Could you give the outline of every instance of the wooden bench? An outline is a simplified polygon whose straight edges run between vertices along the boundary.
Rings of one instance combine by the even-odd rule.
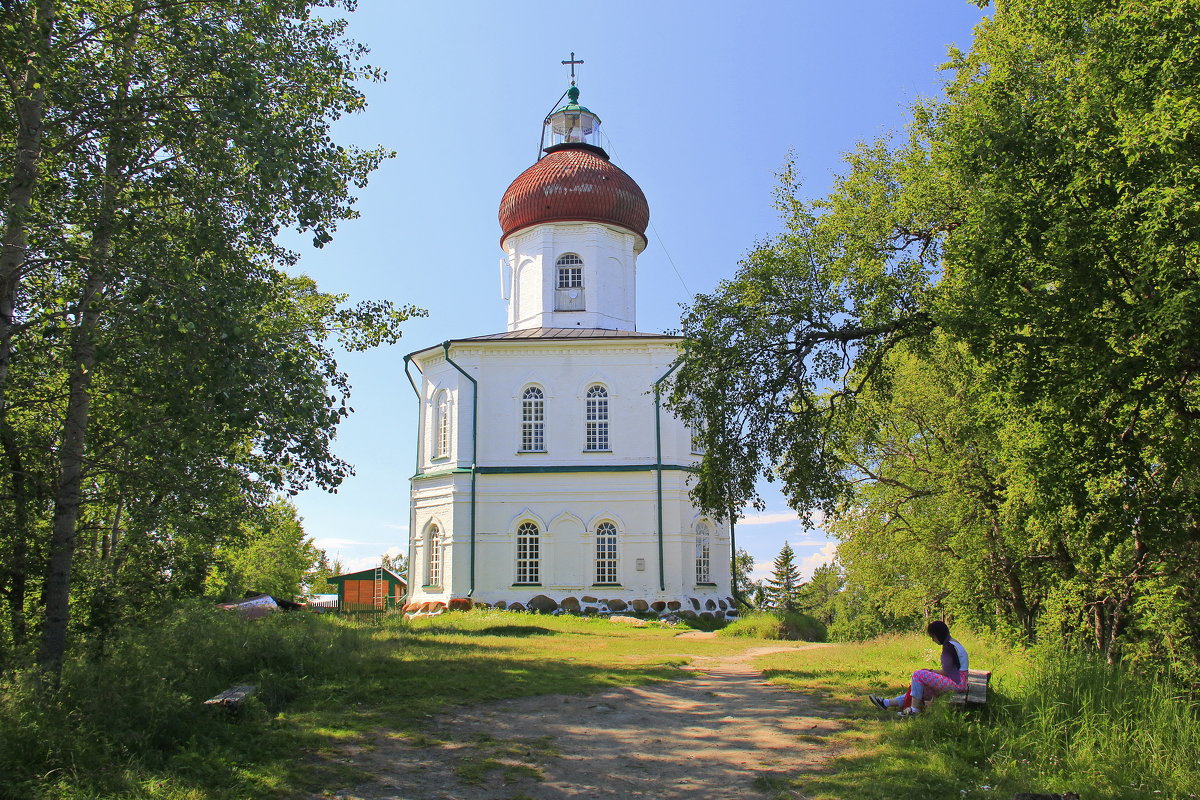
[[[992,671],[974,670],[968,670],[967,687],[965,691],[948,693],[947,697],[949,704],[962,708],[981,706],[986,705],[988,688]]]
[[[204,705],[223,709],[229,711],[238,711],[257,690],[257,685],[239,685],[230,688],[210,699],[205,701]]]

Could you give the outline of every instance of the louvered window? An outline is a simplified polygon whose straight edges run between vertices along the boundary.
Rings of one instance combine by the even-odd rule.
[[[582,259],[574,253],[568,253],[559,257],[556,262],[555,301],[555,311],[582,311],[586,310],[584,291],[583,268],[584,264]]]

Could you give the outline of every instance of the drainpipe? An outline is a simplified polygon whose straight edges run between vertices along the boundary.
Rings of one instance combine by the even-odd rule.
[[[419,475],[422,470],[424,443],[424,403],[421,393],[411,375],[409,371],[411,356],[407,354],[404,358],[404,368],[405,374],[418,400],[418,432],[414,475]],[[406,595],[405,602],[410,602],[413,594],[416,571],[414,560],[415,516],[415,508],[412,502],[412,495],[410,491],[410,518],[407,569]]]
[[[472,415],[472,452],[471,475],[469,577],[469,590],[466,595],[467,599],[473,597],[475,589],[476,539],[476,507],[477,499],[476,488],[478,459],[477,454],[478,382],[449,357],[450,341],[443,341],[443,347],[445,360],[472,383],[473,390]]]
[[[682,363],[682,358],[678,358],[670,367],[654,384],[655,408],[656,470],[657,490],[657,525],[658,561],[660,585],[660,591],[665,591],[664,542],[662,471],[661,414],[660,396],[661,392],[661,383],[669,377]]]

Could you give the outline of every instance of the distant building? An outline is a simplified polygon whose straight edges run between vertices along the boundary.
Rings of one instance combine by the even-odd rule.
[[[337,585],[336,606],[339,611],[372,611],[398,607],[407,592],[407,582],[404,577],[386,568],[377,567],[330,577],[327,582]]]
[[[568,103],[545,120],[542,157],[511,183],[500,204],[503,296],[508,306],[506,332],[448,341],[405,357],[419,371],[420,423],[416,472],[411,481],[410,574],[415,577],[407,611],[435,610],[470,600],[509,608],[660,611],[689,610],[723,616],[734,613],[730,590],[729,527],[704,516],[689,501],[687,480],[698,460],[691,431],[656,402],[655,387],[673,370],[681,338],[636,330],[636,260],[647,244],[648,204],[638,184],[610,161],[599,140],[599,117],[578,104],[579,91],[572,82]],[[463,291],[470,291],[475,278],[447,273],[447,279],[465,279]]]

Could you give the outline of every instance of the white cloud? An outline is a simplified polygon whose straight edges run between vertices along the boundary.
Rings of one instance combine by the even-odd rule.
[[[806,581],[810,579],[815,569],[821,566],[832,562],[836,554],[837,543],[831,541],[826,543],[824,547],[803,559],[798,563],[801,579]]]
[[[818,535],[814,535],[809,537],[797,539],[788,539],[793,549],[800,547],[823,547],[831,540],[827,537]]]
[[[737,521],[737,526],[756,525],[762,525],[801,521],[797,514],[791,511],[786,512],[766,513],[751,515]]]
[[[790,522],[804,524],[802,516],[791,510],[782,512],[772,512],[749,515],[737,522],[737,526],[754,525],[770,525]],[[809,512],[812,527],[821,527],[825,521],[824,512],[819,509],[814,509]]]
[[[385,523],[383,527],[390,529],[406,532],[409,530],[409,526],[407,524]]]
[[[391,558],[395,558],[401,555],[405,555],[406,553],[405,549],[398,546],[393,546],[384,551],[384,555],[385,555]]]
[[[381,564],[379,556],[365,556],[367,557],[352,558],[344,561],[344,572],[350,573],[377,567]]]
[[[314,545],[320,549],[329,550],[335,550],[345,547],[353,547],[372,544],[371,543],[358,540],[330,537],[323,537],[314,540]]]

